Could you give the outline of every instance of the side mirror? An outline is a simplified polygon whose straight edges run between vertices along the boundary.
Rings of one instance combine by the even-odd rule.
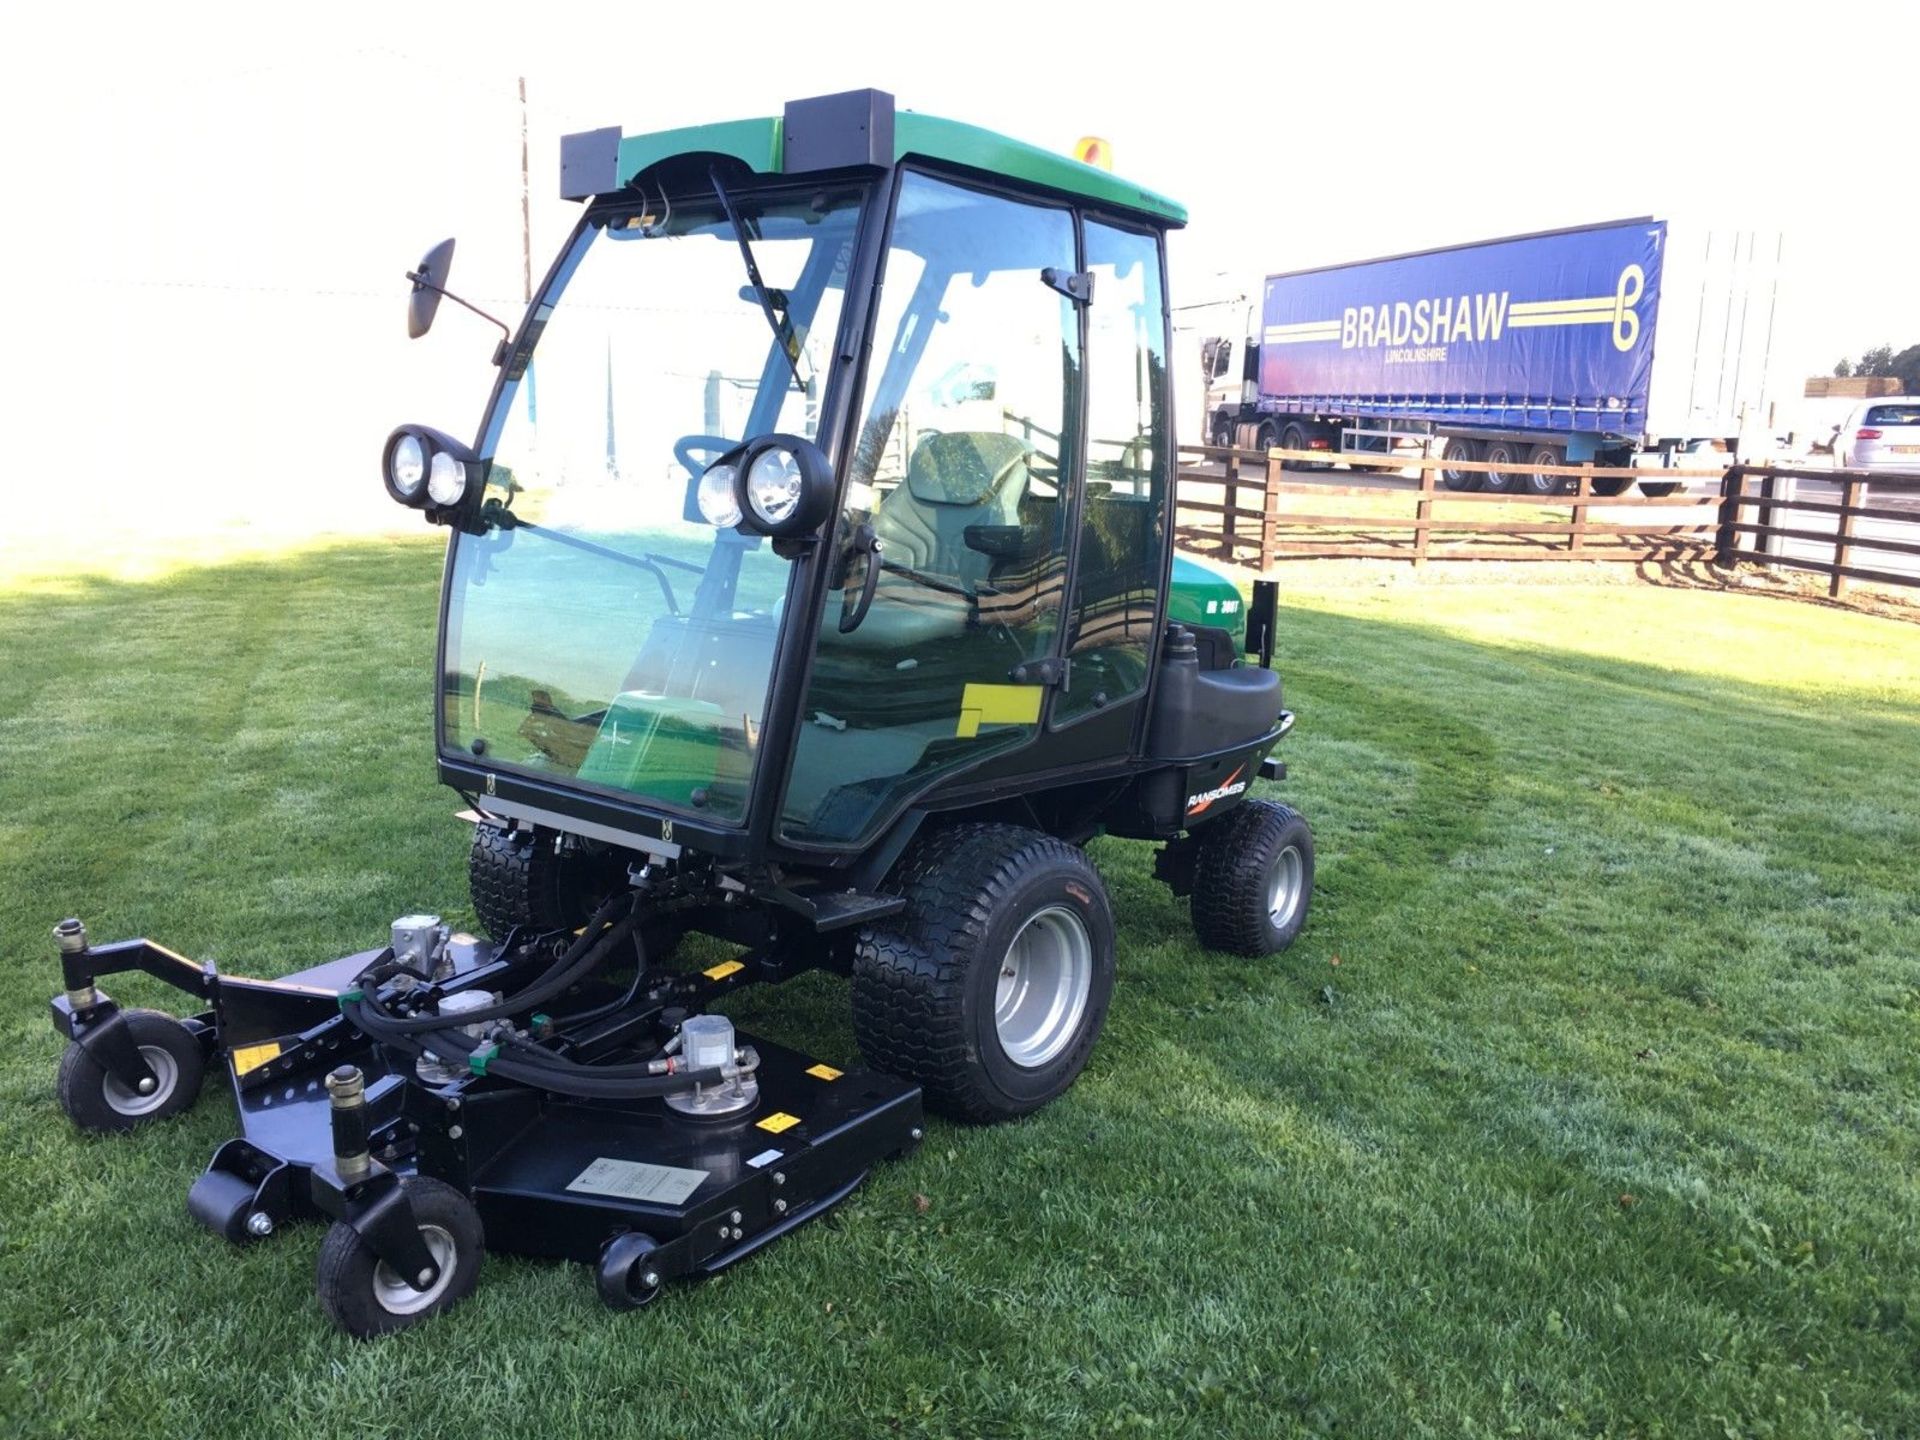
[[[431,248],[422,259],[417,269],[406,274],[413,284],[408,303],[408,338],[416,339],[425,335],[431,327],[450,274],[451,259],[455,248],[455,239],[449,238]]]

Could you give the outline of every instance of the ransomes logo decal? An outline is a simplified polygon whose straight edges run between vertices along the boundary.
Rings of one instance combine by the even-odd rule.
[[[1247,789],[1248,782],[1239,778],[1246,768],[1243,764],[1220,787],[1187,797],[1186,813],[1188,817],[1204,812],[1219,800],[1240,794]]]

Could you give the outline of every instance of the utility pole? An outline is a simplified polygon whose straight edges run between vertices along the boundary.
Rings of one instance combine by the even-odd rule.
[[[531,301],[530,197],[528,121],[526,81],[523,75],[518,78],[518,95],[520,107],[521,131],[520,163],[522,186],[521,204],[523,264],[523,304]]]

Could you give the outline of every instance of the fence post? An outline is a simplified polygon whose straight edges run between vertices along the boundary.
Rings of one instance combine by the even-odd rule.
[[[1279,472],[1269,452],[1266,474],[1262,488],[1262,512],[1259,542],[1259,567],[1262,574],[1269,572],[1276,562],[1278,482]]]
[[[1232,563],[1235,544],[1239,451],[1231,448],[1226,456],[1223,484],[1224,507],[1222,517],[1222,540],[1219,557]]]
[[[1849,582],[1847,577],[1840,573],[1849,563],[1852,536],[1854,532],[1854,509],[1859,504],[1861,481],[1851,477],[1844,482],[1843,505],[1836,529],[1833,562],[1835,568],[1830,579],[1829,598],[1840,598],[1846,593]]]
[[[1416,570],[1424,568],[1428,558],[1430,528],[1435,492],[1435,470],[1429,465],[1422,465],[1419,498],[1416,507],[1415,543],[1413,565]]]
[[[1734,552],[1738,547],[1738,537],[1734,527],[1738,520],[1738,497],[1744,489],[1744,468],[1737,463],[1728,467],[1721,481],[1721,498],[1717,520],[1714,565],[1720,568],[1731,568],[1735,563]]]
[[[1587,502],[1592,496],[1593,464],[1589,461],[1582,463],[1581,472],[1576,484],[1576,503],[1571,509],[1568,550],[1570,554],[1576,556],[1582,553],[1584,546],[1583,530],[1587,516]]]

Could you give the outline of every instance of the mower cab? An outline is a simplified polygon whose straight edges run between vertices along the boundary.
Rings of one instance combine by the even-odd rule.
[[[450,531],[435,679],[438,773],[469,801],[471,902],[488,938],[454,935],[433,915],[402,917],[386,945],[278,982],[226,978],[142,940],[93,948],[75,922],[62,929],[63,1103],[82,1126],[115,1130],[189,1105],[206,1060],[226,1058],[245,1129],[194,1187],[193,1214],[237,1242],[311,1214],[335,1220],[319,1268],[322,1304],[352,1334],[389,1331],[447,1307],[471,1289],[481,1246],[590,1261],[609,1304],[643,1304],[675,1276],[721,1268],[847,1195],[875,1162],[920,1141],[922,1103],[967,1120],[1027,1114],[1066,1090],[1085,1064],[1112,994],[1116,934],[1105,887],[1079,846],[1101,832],[1162,842],[1155,873],[1191,900],[1202,943],[1252,956],[1282,949],[1304,924],[1312,878],[1312,835],[1294,812],[1246,794],[1290,723],[1273,670],[1274,588],[1258,584],[1250,616],[1235,586],[1173,552],[1175,467],[1163,237],[1185,217],[1173,203],[1092,167],[858,92],[792,103],[781,117],[637,136],[598,130],[563,142],[563,192],[584,210],[499,362],[500,375],[471,445],[419,424],[396,429],[382,456],[387,492]],[[713,1007],[734,987],[823,967],[849,974],[864,1070],[846,1071],[739,1033]],[[186,1023],[116,1008],[94,981],[124,968],[169,978],[210,1007]],[[451,241],[411,271],[410,331],[423,334],[450,288]],[[669,963],[690,931],[741,947],[703,970]]]

